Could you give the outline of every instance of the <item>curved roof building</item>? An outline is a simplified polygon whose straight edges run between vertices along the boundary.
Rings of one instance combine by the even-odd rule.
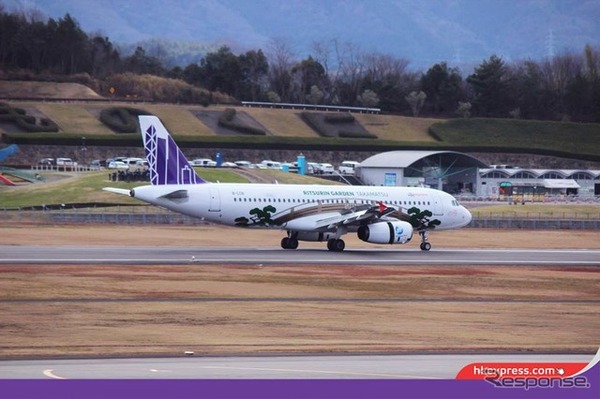
[[[375,155],[361,162],[357,173],[362,182],[367,185],[404,186],[429,186],[453,193],[472,192],[477,180],[477,168],[489,168],[485,163],[469,155],[454,151],[391,151]]]

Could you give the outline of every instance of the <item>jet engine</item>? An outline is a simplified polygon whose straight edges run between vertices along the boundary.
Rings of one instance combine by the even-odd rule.
[[[413,233],[413,228],[410,223],[402,221],[394,221],[392,222],[379,222],[368,225],[361,226],[357,231],[358,237],[362,240],[370,243],[387,244],[404,244],[411,240]]]

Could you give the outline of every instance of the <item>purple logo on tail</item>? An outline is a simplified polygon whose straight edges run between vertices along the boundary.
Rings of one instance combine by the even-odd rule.
[[[174,141],[171,136],[167,134],[166,138],[158,137],[157,131],[154,125],[150,125],[145,134],[145,151],[150,174],[150,180],[152,185],[178,184],[197,184],[206,183],[196,173],[187,160]]]

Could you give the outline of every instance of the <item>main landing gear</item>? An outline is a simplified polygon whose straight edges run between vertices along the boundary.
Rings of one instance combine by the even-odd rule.
[[[298,248],[299,240],[298,242],[297,234],[291,234],[290,236],[282,238],[281,242],[281,246],[283,249],[294,250]],[[342,252],[345,248],[345,243],[342,239],[338,239],[332,238],[327,241],[327,247],[329,251],[338,252]]]
[[[421,231],[419,233],[421,237],[422,241],[420,245],[420,249],[424,251],[429,251],[431,248],[431,243],[428,242],[428,235],[429,235],[428,231]]]
[[[327,243],[327,247],[329,251],[338,252],[342,252],[345,248],[345,242],[341,239],[329,239]]]
[[[298,248],[299,243],[297,239],[297,238],[293,237],[284,237],[281,241],[281,247],[284,249],[292,249],[294,250]]]

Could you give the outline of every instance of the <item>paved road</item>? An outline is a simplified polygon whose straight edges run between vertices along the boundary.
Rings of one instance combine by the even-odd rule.
[[[64,379],[318,379],[454,379],[459,371],[466,365],[476,362],[576,362],[589,363],[595,355],[543,355],[535,354],[495,355],[431,354],[427,355],[302,356],[222,357],[155,358],[51,360],[0,361],[0,379],[43,379],[47,378]]]
[[[288,251],[277,248],[265,248],[255,249],[231,247],[225,248],[142,247],[128,247],[92,246],[88,247],[68,246],[14,246],[0,245],[0,264],[38,263],[53,264],[85,263],[92,264],[185,264],[194,263],[225,264],[229,263],[246,264],[366,264],[388,265],[451,264],[461,265],[478,264],[501,265],[560,265],[565,266],[600,265],[600,250],[545,250],[537,249],[529,250],[515,249],[493,250],[458,249],[436,249],[426,252],[415,249],[367,249],[347,250],[341,253],[330,252],[325,249],[301,249],[294,251]]]

